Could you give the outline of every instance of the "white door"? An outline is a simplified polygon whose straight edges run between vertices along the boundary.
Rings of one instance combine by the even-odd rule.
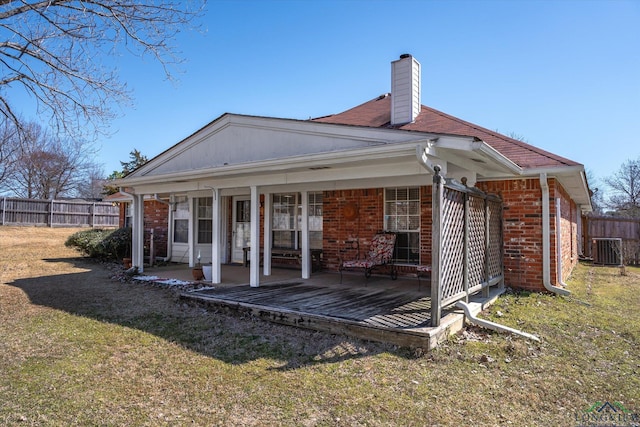
[[[250,209],[251,203],[249,197],[234,197],[233,202],[233,225],[232,254],[232,262],[243,262],[243,248],[250,246],[250,240],[251,236],[250,231]]]

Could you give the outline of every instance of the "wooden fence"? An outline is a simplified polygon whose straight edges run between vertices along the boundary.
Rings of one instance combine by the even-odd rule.
[[[598,243],[598,239],[622,239],[622,263],[629,265],[638,265],[640,262],[640,219],[631,219],[627,218],[586,216],[583,219],[584,252],[587,257],[592,258],[597,255],[595,251]]]
[[[119,227],[119,207],[107,202],[95,202],[60,200],[43,200],[12,198],[0,198],[0,225],[24,225],[58,227]]]

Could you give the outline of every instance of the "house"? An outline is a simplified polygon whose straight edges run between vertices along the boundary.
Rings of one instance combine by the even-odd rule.
[[[563,293],[563,281],[578,262],[581,213],[591,211],[590,195],[583,165],[422,105],[420,63],[410,55],[403,55],[391,64],[391,91],[341,113],[308,120],[296,120],[225,113],[117,182],[132,197],[133,263],[144,269],[145,200],[161,201],[168,208],[167,255],[172,261],[212,263],[212,283],[222,283],[220,264],[244,262],[249,257],[251,286],[259,286],[261,267],[264,275],[270,275],[273,254],[300,255],[302,279],[313,275],[313,262],[319,262],[324,269],[338,271],[342,259],[354,252],[362,252],[379,229],[398,233],[394,262],[401,274],[415,274],[416,266],[440,263],[441,247],[436,258],[434,239],[443,237],[434,231],[435,182],[444,177],[446,184],[483,194],[495,194],[501,201],[497,223],[499,235],[497,267],[501,282],[515,288]]]

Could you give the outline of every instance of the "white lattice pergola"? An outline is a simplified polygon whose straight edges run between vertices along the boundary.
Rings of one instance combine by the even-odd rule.
[[[431,318],[432,326],[439,326],[443,308],[463,299],[467,302],[470,295],[479,292],[488,297],[490,286],[504,286],[502,254],[502,202],[499,198],[444,178],[440,173],[440,169],[436,166],[433,180],[432,269],[431,282],[432,314]]]

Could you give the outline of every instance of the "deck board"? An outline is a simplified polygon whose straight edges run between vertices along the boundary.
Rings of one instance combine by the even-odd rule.
[[[428,326],[430,321],[430,300],[424,293],[362,287],[358,288],[343,286],[321,286],[298,283],[254,287],[244,286],[211,289],[189,294],[192,298],[202,297],[246,304],[256,304],[263,308],[268,307],[274,310],[283,309],[304,314],[310,314],[349,320],[366,325],[373,325],[377,327],[405,329],[410,328],[422,328]]]

